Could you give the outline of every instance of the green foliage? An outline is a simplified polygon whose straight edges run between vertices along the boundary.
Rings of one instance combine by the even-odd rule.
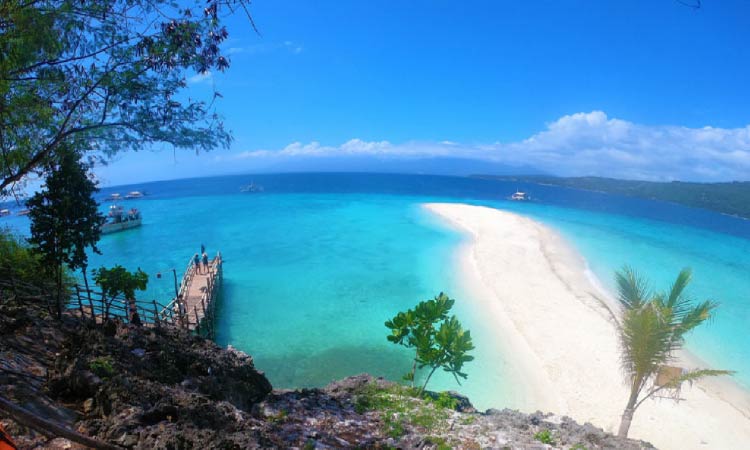
[[[27,201],[31,223],[31,237],[29,241],[42,258],[43,262],[54,267],[64,264],[73,269],[81,268],[87,264],[86,248],[91,247],[95,252],[99,252],[96,246],[101,234],[101,226],[105,219],[98,211],[98,206],[92,195],[98,191],[94,182],[89,179],[86,166],[80,162],[80,154],[72,149],[61,147],[57,153],[58,163],[50,165],[50,174],[47,178],[43,189]]]
[[[33,250],[39,255],[46,273],[54,274],[57,290],[57,314],[61,317],[64,301],[64,266],[72,270],[86,267],[88,259],[86,251],[89,247],[98,252],[96,245],[100,237],[104,218],[98,211],[98,206],[92,196],[97,190],[95,183],[88,178],[86,166],[80,162],[80,153],[66,146],[59,146],[56,152],[57,162],[48,164],[49,172],[42,190],[36,193],[27,202],[31,224],[31,236],[29,240]]]
[[[93,270],[94,282],[101,287],[105,295],[109,297],[115,297],[123,294],[126,299],[135,299],[135,290],[145,290],[148,282],[148,275],[139,268],[134,272],[130,272],[119,264],[110,269],[103,267]]]
[[[599,177],[574,177],[570,178],[549,176],[479,176],[482,178],[560,186],[647,199],[653,199],[677,203],[689,206],[703,208],[727,214],[750,218],[750,182],[703,183],[674,181],[670,182],[654,182],[635,180],[623,180]]]
[[[643,401],[662,389],[675,388],[685,381],[692,381],[701,377],[728,374],[732,372],[721,370],[695,370],[686,373],[664,386],[655,385],[654,380],[660,368],[671,361],[675,352],[682,348],[686,334],[710,318],[718,304],[712,301],[704,301],[694,305],[684,292],[691,279],[691,272],[688,268],[681,271],[668,291],[654,293],[649,289],[647,281],[631,268],[626,267],[616,273],[618,297],[623,309],[619,332],[621,345],[621,360],[623,369],[629,380],[631,391],[620,428],[619,436],[626,437],[635,410]]]
[[[273,423],[280,423],[284,422],[287,418],[288,416],[288,412],[284,409],[280,409],[277,413],[269,417],[268,418],[269,421]]]
[[[399,420],[399,419],[392,416],[387,416],[383,419],[386,430],[386,434],[390,437],[396,439],[401,437],[406,434],[406,432],[403,421]]]
[[[583,444],[579,443],[577,443],[570,448],[570,450],[589,450]]]
[[[454,398],[447,392],[443,391],[433,398],[432,396],[426,395],[422,398],[432,403],[438,407],[453,410],[457,408],[458,404],[458,400]]]
[[[426,446],[430,445],[434,445],[437,450],[448,450],[452,448],[446,439],[441,437],[435,436],[428,436],[424,438],[424,445]]]
[[[16,236],[9,229],[0,229],[0,268],[5,271],[10,271],[9,276],[13,276],[18,280],[38,286],[43,285],[46,279],[40,257],[39,255],[31,251],[28,245],[23,239]]]
[[[122,295],[128,300],[135,300],[135,290],[145,290],[148,282],[148,275],[139,268],[134,272],[130,272],[120,265],[117,265],[110,269],[103,267],[93,270],[94,282],[101,287],[104,295],[108,299],[105,310],[105,318],[109,318],[109,308],[116,297]]]
[[[98,376],[102,378],[107,378],[111,377],[114,373],[114,368],[112,359],[108,356],[94,358],[89,364],[89,367],[92,372]]]
[[[466,415],[468,416],[464,416],[461,420],[461,423],[464,425],[470,425],[475,423],[476,421],[476,416],[472,415]]]
[[[401,404],[400,400],[404,397],[414,397],[408,389],[400,386],[395,386],[388,388],[379,388],[374,385],[368,385],[358,392],[355,399],[355,411],[361,414],[369,410],[376,410],[381,411],[395,407]]]
[[[381,388],[371,384],[366,386],[355,395],[355,410],[360,414],[366,411],[380,411],[386,434],[397,439],[405,434],[407,425],[421,428],[428,432],[436,432],[445,429],[448,414],[444,408],[438,407],[433,403],[424,401],[417,390],[401,386],[393,386],[386,388]]]
[[[534,439],[544,444],[551,445],[555,445],[555,442],[550,431],[551,430],[545,429],[538,432],[534,435]]]
[[[173,2],[169,0],[4,0],[0,5],[1,28],[0,45],[0,129],[4,130],[0,146],[3,156],[0,160],[0,194],[5,194],[28,174],[44,172],[60,146],[67,144],[102,159],[123,150],[139,150],[151,143],[166,142],[177,148],[210,149],[229,146],[231,137],[212,108],[218,92],[203,101],[183,94],[188,85],[187,78],[193,74],[226,69],[230,63],[220,52],[219,46],[229,36],[221,21],[232,11],[248,11],[249,0],[209,0],[198,2]]]
[[[474,358],[468,354],[474,349],[469,330],[464,331],[456,316],[447,317],[455,301],[442,292],[433,299],[420,302],[416,307],[405,312],[400,312],[390,320],[385,322],[385,326],[391,330],[391,334],[386,338],[392,343],[415,349],[414,364],[411,371],[403,377],[413,383],[417,368],[430,367],[430,371],[420,391],[423,392],[433,373],[440,368],[452,374],[460,385],[459,377],[464,379],[468,376],[462,371],[463,365]]]

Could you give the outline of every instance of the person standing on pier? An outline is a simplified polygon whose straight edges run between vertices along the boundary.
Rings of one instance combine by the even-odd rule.
[[[193,258],[193,262],[195,269],[193,270],[199,274],[201,274],[201,262],[200,257],[198,253],[196,253]]]
[[[205,274],[208,274],[209,265],[208,267],[209,262],[207,253],[204,252],[202,256],[203,267],[204,269]]]

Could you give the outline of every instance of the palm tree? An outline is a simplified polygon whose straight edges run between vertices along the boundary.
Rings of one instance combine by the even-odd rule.
[[[721,370],[697,369],[685,372],[664,384],[656,385],[655,379],[659,369],[674,359],[674,353],[682,347],[687,333],[711,317],[718,304],[712,301],[704,301],[694,306],[684,292],[691,279],[691,270],[686,268],[681,271],[668,292],[655,293],[650,290],[645,279],[628,266],[615,273],[619,300],[623,308],[620,327],[621,355],[621,363],[630,387],[630,397],[623,413],[618,435],[622,437],[627,437],[635,410],[647,399],[663,389],[676,389],[685,381],[690,382],[703,377],[731,374],[731,371]]]

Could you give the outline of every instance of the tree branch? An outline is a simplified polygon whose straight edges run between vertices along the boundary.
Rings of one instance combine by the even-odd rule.
[[[92,448],[106,450],[116,450],[121,449],[121,447],[103,442],[73,431],[60,424],[37,416],[25,409],[16,405],[4,398],[0,396],[0,411],[13,420],[24,426],[28,427],[48,437],[63,437],[75,442]]]

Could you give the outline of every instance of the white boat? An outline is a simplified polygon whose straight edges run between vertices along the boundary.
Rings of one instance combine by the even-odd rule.
[[[256,184],[255,183],[251,181],[251,183],[247,185],[241,187],[240,190],[242,192],[251,192],[255,193],[259,192],[263,192],[264,190],[263,186]]]
[[[145,195],[139,191],[130,191],[125,197],[125,199],[136,199],[141,198]]]
[[[527,201],[531,199],[529,195],[524,192],[520,191],[517,190],[514,194],[511,195],[510,200],[515,201]]]
[[[141,213],[137,209],[133,208],[125,212],[121,206],[117,205],[110,205],[107,220],[101,227],[102,234],[107,234],[125,230],[140,226],[142,221]]]
[[[10,210],[8,209],[0,209],[0,216],[7,216],[11,214]]]
[[[117,201],[121,200],[121,195],[118,193],[114,193],[109,196],[108,196],[106,200],[109,201]]]
[[[25,216],[29,214],[30,212],[30,210],[26,209],[24,209],[17,212],[18,217],[19,216]]]

